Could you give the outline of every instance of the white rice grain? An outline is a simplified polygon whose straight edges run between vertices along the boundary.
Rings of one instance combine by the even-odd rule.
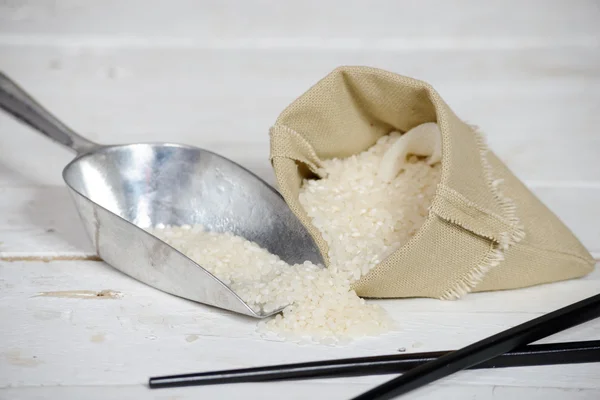
[[[327,177],[319,180],[305,180],[300,190],[299,201],[329,246],[330,267],[326,269],[308,262],[296,265],[289,265],[276,256],[243,238],[227,233],[208,232],[201,226],[172,227],[158,224],[151,232],[167,242],[207,269],[226,284],[255,310],[270,312],[285,306],[282,313],[259,323],[259,332],[274,333],[285,339],[294,340],[310,339],[325,344],[346,342],[350,339],[381,334],[391,329],[394,324],[382,308],[357,296],[350,286],[409,240],[424,222],[440,175],[439,164],[432,166],[414,157],[410,159],[402,173],[388,183],[377,178],[377,171],[384,153],[399,136],[396,132],[383,137],[367,151],[344,159],[327,160],[322,163]]]

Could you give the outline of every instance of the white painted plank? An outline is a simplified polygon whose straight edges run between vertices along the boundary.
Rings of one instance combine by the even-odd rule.
[[[0,187],[0,258],[29,257],[74,256],[78,257],[95,255],[84,231],[75,207],[65,186],[58,187]],[[563,188],[539,187],[531,189],[574,233],[591,252],[600,255],[600,225],[595,222],[600,221],[600,188]]]
[[[28,263],[0,263],[0,318],[11,323],[0,326],[0,387],[110,385],[143,384],[149,376],[175,373],[390,353],[403,346],[410,352],[454,349],[588,296],[589,292],[600,290],[600,283],[597,272],[584,279],[513,291],[483,293],[455,302],[416,299],[406,300],[388,300],[381,303],[398,323],[398,330],[378,338],[360,340],[347,346],[300,345],[261,339],[254,330],[256,321],[164,294],[129,278],[100,262],[64,262]],[[444,380],[443,384],[581,389],[594,391],[599,389],[600,364],[539,367],[487,371],[469,371]],[[592,321],[548,338],[543,342],[596,339],[600,334],[600,322]],[[81,290],[98,291],[108,289],[122,293],[120,298],[70,298],[34,297],[41,292]],[[298,389],[338,392],[340,381],[298,382]],[[361,385],[360,391],[385,379],[381,377],[352,378]],[[556,301],[557,289],[562,285],[560,302]],[[217,389],[191,389],[210,393]]]
[[[63,256],[82,257],[96,255],[91,245],[81,222],[74,204],[66,187],[39,187],[37,188],[0,188],[0,258],[37,256],[50,258]]]
[[[539,181],[600,181],[600,139],[596,133],[600,120],[596,105],[600,103],[600,52],[560,49],[531,51],[385,52],[254,51],[146,50],[24,48],[0,46],[0,68],[13,77],[64,121],[91,139],[104,143],[116,143],[159,140],[181,142],[223,152],[261,173],[268,172],[268,130],[278,115],[289,103],[337,66],[346,64],[371,65],[429,81],[461,117],[480,126],[487,133],[491,145],[521,179]],[[0,121],[0,159],[5,168],[20,172],[26,180],[44,185],[61,185],[60,171],[73,155],[2,114]],[[564,158],[575,158],[578,162],[557,162]],[[244,148],[243,158],[236,151]]]
[[[346,400],[366,391],[373,387],[372,383],[357,382],[353,379],[341,379],[334,381],[322,382],[318,380],[310,382],[287,382],[244,384],[153,390],[148,389],[142,385],[127,385],[70,387],[54,386],[0,389],[0,400],[22,400],[69,399],[104,400],[109,399],[132,400],[146,399],[163,400],[195,400],[199,398],[227,400],[227,399],[268,400],[274,399],[303,400],[312,398],[334,400]],[[462,385],[437,382],[410,393],[410,399],[419,400],[446,399],[452,400],[473,399],[479,400],[518,399],[541,400],[597,400],[600,396],[600,389],[585,389],[534,387],[519,387],[495,385]],[[382,383],[391,377],[381,377],[376,383]]]
[[[357,0],[335,1],[308,0],[303,2],[239,1],[208,1],[174,0],[169,2],[132,0],[126,2],[115,0],[96,0],[92,1],[62,0],[50,2],[37,0],[20,1],[8,0],[0,4],[0,33],[15,34],[48,42],[64,36],[76,41],[90,37],[117,37],[110,44],[155,44],[245,47],[334,47],[369,48],[375,46],[390,48],[412,48],[433,47],[437,48],[531,46],[582,45],[597,42],[599,10],[597,3],[589,0],[564,1],[558,0],[546,1],[542,0],[490,2],[467,0],[449,2],[441,0],[412,1],[379,0],[366,3]]]
[[[187,306],[191,317],[199,312],[198,317],[203,319],[204,312],[229,315],[221,310],[179,299],[151,288],[121,273],[103,262],[81,261],[71,262],[67,261],[43,262],[12,262],[0,261],[0,265],[4,274],[0,282],[0,286],[3,290],[3,297],[20,298],[25,295],[29,296],[38,291],[69,290],[112,290],[121,292],[125,296],[120,300],[131,298],[137,302],[145,298],[149,299],[156,295],[162,301],[172,301],[171,305]],[[600,268],[596,268],[583,278],[515,290],[484,293],[472,293],[458,301],[442,301],[431,299],[378,300],[378,304],[392,308],[400,316],[401,326],[406,322],[401,316],[409,312],[430,313],[494,313],[537,314],[561,307],[567,302],[594,295],[598,290],[600,283]],[[29,284],[29,287],[11,284],[9,279],[17,279]],[[506,293],[511,293],[510,301],[505,303]],[[227,334],[227,328],[223,329],[219,334]]]
[[[0,161],[0,187],[20,187],[35,186],[39,186],[32,182],[27,180],[25,176],[9,168]]]

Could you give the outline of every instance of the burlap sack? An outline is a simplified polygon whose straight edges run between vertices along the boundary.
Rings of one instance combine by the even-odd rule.
[[[447,299],[458,298],[469,292],[518,288],[583,276],[593,270],[594,259],[565,225],[520,182],[493,153],[487,149],[482,137],[475,128],[460,120],[429,84],[378,69],[363,67],[343,67],[335,70],[311,88],[283,111],[270,131],[271,161],[280,191],[289,206],[308,229],[327,259],[328,246],[311,222],[298,200],[299,189],[304,177],[320,178],[321,160],[337,157],[342,158],[365,150],[374,144],[378,138],[395,130],[403,133],[424,122],[437,122],[442,132],[442,152],[441,179],[426,222],[412,239],[354,285],[358,295],[365,297],[429,297]]]

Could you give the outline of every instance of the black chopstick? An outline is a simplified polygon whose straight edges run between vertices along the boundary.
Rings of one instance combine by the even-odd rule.
[[[352,400],[388,400],[464,369],[469,368],[515,349],[572,327],[591,320],[600,316],[600,294],[599,294],[544,315],[514,327],[455,351],[410,370],[404,374],[357,396]]]
[[[332,378],[400,373],[404,372],[450,353],[452,351],[438,351],[432,352],[386,355],[278,365],[261,367],[155,377],[149,379],[149,388],[161,388],[185,386],[194,386],[249,382],[259,382],[289,380]],[[472,369],[516,367],[600,362],[600,340],[588,341],[530,345],[522,347],[472,367]]]

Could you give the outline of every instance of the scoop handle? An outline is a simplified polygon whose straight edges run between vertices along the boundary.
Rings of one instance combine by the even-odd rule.
[[[6,75],[0,71],[0,107],[12,116],[33,128],[49,138],[73,150],[79,154],[85,153],[95,148],[99,147],[99,145],[77,134],[55,117],[43,107]]]

